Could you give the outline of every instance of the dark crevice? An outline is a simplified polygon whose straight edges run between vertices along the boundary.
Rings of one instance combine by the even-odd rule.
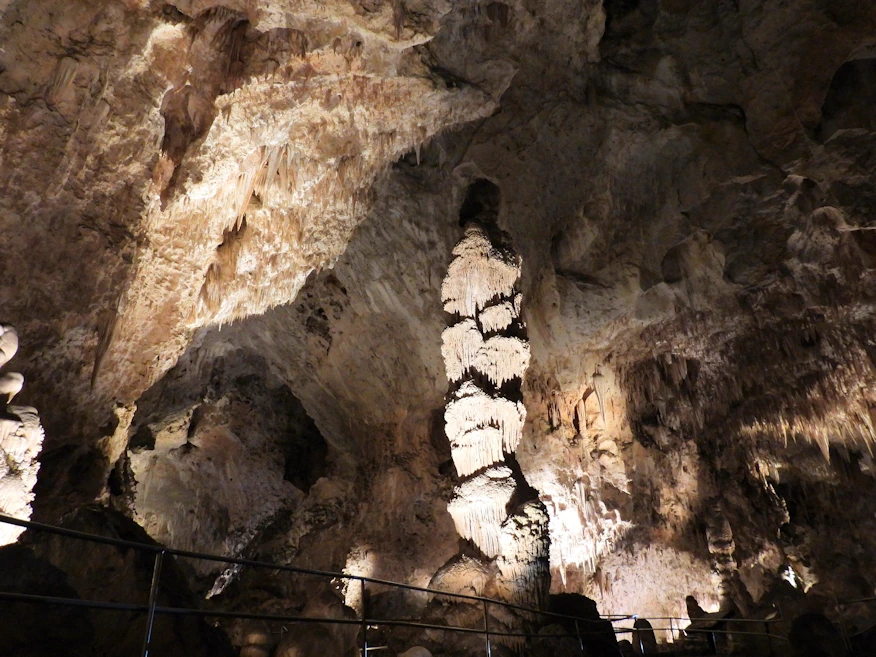
[[[827,140],[839,130],[858,128],[876,132],[876,74],[876,59],[857,59],[845,63],[835,73],[822,107],[822,121],[816,130],[816,138],[823,142]]]
[[[498,217],[501,194],[499,187],[494,183],[485,179],[478,179],[469,185],[465,198],[459,213],[459,226],[464,226],[471,221],[478,221],[486,224],[495,223]]]
[[[326,475],[327,465],[328,445],[316,426],[315,422],[307,414],[302,412],[301,422],[294,436],[287,446],[284,469],[284,479],[303,491],[308,492],[318,479]]]
[[[155,438],[152,431],[149,426],[144,424],[139,428],[129,440],[128,449],[135,453],[139,453],[143,451],[150,451],[155,449]]]

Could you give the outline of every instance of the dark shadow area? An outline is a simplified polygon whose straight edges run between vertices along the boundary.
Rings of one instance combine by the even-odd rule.
[[[500,188],[494,183],[485,179],[477,179],[469,186],[459,214],[459,225],[463,226],[470,221],[478,221],[486,224],[495,223],[498,217],[501,195]]]
[[[876,58],[851,60],[842,65],[835,73],[822,108],[822,121],[816,131],[816,137],[822,142],[826,141],[840,129],[865,129],[876,133]]]
[[[556,623],[572,636],[580,637],[580,641],[587,654],[600,655],[616,655],[618,650],[616,637],[611,622],[601,619],[599,613],[596,602],[582,595],[571,593],[550,595],[548,610],[553,613],[585,619],[585,622],[576,622],[565,619],[557,619]],[[550,617],[546,617],[545,624],[555,622]]]
[[[608,39],[628,37],[651,28],[660,12],[660,7],[657,0],[605,0],[604,7],[606,15],[605,34]]]
[[[29,531],[23,537],[20,544],[0,548],[0,589],[12,592],[143,605],[148,598],[153,575],[154,554]],[[98,610],[10,601],[0,603],[0,655],[17,657],[82,656],[126,657],[140,653],[146,628],[146,614],[132,611]],[[159,615],[155,619],[150,653],[178,657],[231,657],[234,653],[225,635],[201,617]],[[157,545],[138,525],[118,512],[95,506],[88,506],[68,515],[59,525],[66,528],[106,537]],[[198,608],[201,602],[190,590],[173,557],[165,556],[159,583],[158,604],[177,607]]]
[[[327,465],[328,446],[313,420],[306,413],[302,406],[298,415],[300,421],[288,444],[285,461],[284,479],[306,493],[310,490],[311,486],[326,473]],[[294,401],[300,406],[300,402],[293,397]]]

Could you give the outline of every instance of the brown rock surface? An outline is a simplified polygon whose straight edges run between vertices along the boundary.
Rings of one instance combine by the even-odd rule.
[[[876,70],[876,6],[864,0],[566,0],[453,3],[443,1],[149,0],[0,0],[0,225],[3,235],[0,316],[22,334],[16,365],[28,382],[15,402],[38,406],[46,431],[34,509],[49,522],[94,499],[122,510],[170,546],[236,552],[426,585],[460,550],[448,505],[458,480],[441,422],[448,385],[442,358],[443,314],[440,287],[465,221],[488,206],[521,255],[522,310],[509,302],[488,317],[500,331],[520,312],[530,341],[523,391],[526,421],[515,458],[549,514],[552,591],[588,594],[604,613],[684,616],[689,594],[709,613],[724,599],[744,612],[766,603],[784,576],[815,600],[872,596],[876,589],[873,444],[876,440],[876,130],[872,114]],[[234,604],[304,608],[306,589],[245,570],[215,585],[215,569],[186,570],[199,593],[222,590]],[[479,179],[498,185],[501,196],[469,200],[466,191]]]

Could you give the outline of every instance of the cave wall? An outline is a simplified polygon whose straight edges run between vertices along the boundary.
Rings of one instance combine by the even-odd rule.
[[[686,615],[685,595],[707,608],[755,609],[788,574],[814,599],[873,595],[876,573],[866,557],[872,550],[876,257],[872,72],[876,11],[868,2],[639,0],[450,3],[228,2],[27,3],[12,0],[3,7],[0,113],[2,132],[3,320],[21,328],[25,398],[39,407],[46,431],[36,510],[49,521],[97,498],[138,520],[155,539],[180,547],[230,551],[426,584],[460,548],[446,505],[457,479],[439,419],[448,385],[441,358],[441,283],[462,230],[458,221],[469,184],[485,178],[502,190],[496,219],[523,257],[521,288],[532,359],[523,386],[528,416],[516,459],[550,515],[552,590],[585,593],[607,613]],[[217,573],[191,572],[206,592]]]

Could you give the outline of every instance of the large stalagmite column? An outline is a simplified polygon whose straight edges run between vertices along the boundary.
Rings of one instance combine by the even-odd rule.
[[[474,544],[487,559],[495,559],[499,573],[496,589],[506,599],[541,607],[545,601],[549,587],[549,546],[547,513],[523,477],[513,455],[521,438],[526,413],[520,388],[531,356],[520,314],[522,297],[518,290],[521,260],[511,247],[509,238],[492,224],[467,222],[464,236],[453,250],[454,256],[442,286],[444,309],[454,317],[442,337],[442,352],[451,389],[445,412],[445,427],[460,482],[448,507],[459,534]]]

